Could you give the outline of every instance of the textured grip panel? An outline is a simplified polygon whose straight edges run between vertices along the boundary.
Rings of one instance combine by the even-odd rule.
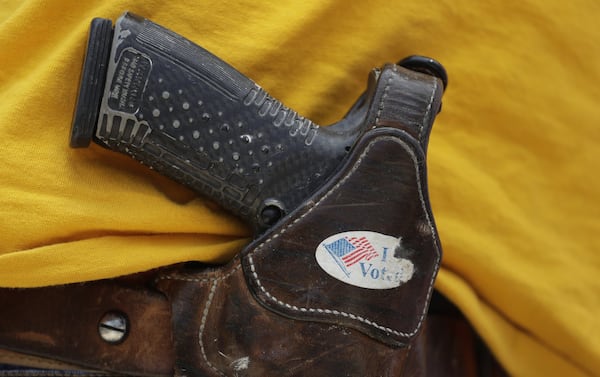
[[[211,198],[258,229],[265,228],[318,189],[337,166],[356,137],[355,132],[337,132],[321,128],[282,104],[236,70],[197,45],[147,20],[126,13],[116,24],[109,66],[96,134],[97,141],[108,147],[128,154],[145,164]]]

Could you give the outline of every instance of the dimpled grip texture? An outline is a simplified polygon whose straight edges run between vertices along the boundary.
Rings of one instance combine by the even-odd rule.
[[[322,128],[283,105],[246,77],[210,53],[186,39],[150,21],[127,13],[116,22],[105,87],[94,137],[96,142],[111,149],[128,154],[142,163],[212,199],[247,222],[256,230],[266,229],[283,215],[294,209],[325,182],[342,160],[362,130],[362,121],[354,125],[343,124]]]

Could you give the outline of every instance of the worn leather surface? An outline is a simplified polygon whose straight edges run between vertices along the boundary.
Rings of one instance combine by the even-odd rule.
[[[275,311],[294,318],[340,324],[357,329],[385,343],[396,345],[407,344],[419,329],[426,313],[427,305],[441,256],[441,250],[425,192],[424,158],[413,140],[403,131],[386,128],[369,132],[332,184],[313,197],[303,208],[281,224],[267,237],[257,240],[243,257],[244,269],[254,293],[261,303]],[[333,235],[347,231],[371,231],[402,239],[401,243],[394,252],[396,257],[408,258],[414,265],[416,272],[409,281],[394,289],[367,289],[351,285],[330,276],[315,261],[315,251],[320,242]]]
[[[187,274],[178,273],[165,276],[159,285],[176,304],[173,314],[173,324],[177,357],[176,364],[176,375],[212,376],[400,376],[407,353],[407,348],[389,347],[345,326],[319,322],[294,320],[265,309],[251,296],[238,257],[224,270]]]
[[[430,311],[419,334],[409,348],[395,349],[381,345],[358,352],[362,347],[351,338],[367,339],[354,330],[342,331],[336,326],[296,321],[300,326],[283,336],[275,336],[276,325],[287,320],[265,310],[248,296],[248,307],[243,314],[238,310],[244,304],[242,295],[231,295],[231,290],[245,285],[238,258],[222,272],[208,267],[194,268],[180,266],[166,270],[157,285],[188,304],[178,306],[182,314],[191,307],[191,311],[173,323],[175,332],[185,332],[184,336],[174,343],[170,342],[171,329],[170,318],[154,317],[153,325],[141,326],[133,318],[153,319],[152,314],[163,310],[164,299],[140,301],[137,297],[148,295],[148,287],[126,281],[105,281],[25,290],[29,293],[23,296],[22,291],[0,289],[1,304],[20,305],[21,313],[36,312],[36,316],[23,314],[0,321],[0,364],[13,364],[71,372],[75,369],[106,371],[109,375],[162,376],[182,375],[195,376],[246,375],[242,366],[261,362],[263,367],[274,367],[268,360],[274,355],[288,357],[286,365],[275,373],[262,369],[262,376],[319,375],[315,365],[336,360],[343,365],[334,355],[342,353],[369,364],[369,371],[383,376],[436,377],[503,377],[508,376],[478,340],[474,332],[462,316],[445,308]],[[55,320],[66,315],[68,309],[81,317],[90,309],[90,300],[81,300],[81,291],[103,293],[108,296],[120,295],[119,305],[106,307],[118,308],[128,315],[132,325],[129,335],[121,345],[100,344],[97,332],[97,320],[76,320],[72,314],[69,320]],[[314,358],[293,356],[291,352],[306,352],[318,346],[326,346],[315,341],[315,335],[332,335],[332,348],[318,352]],[[345,374],[338,368],[332,376],[365,376],[360,368]],[[247,347],[257,333],[256,328],[262,328],[265,334],[257,340],[263,346]],[[66,306],[54,304],[58,291],[61,297],[72,297],[72,303]],[[174,363],[173,347],[188,358]],[[389,362],[386,370],[374,360]],[[296,346],[301,338],[307,341],[304,347]],[[376,350],[383,350],[384,359],[379,359]],[[193,324],[204,321],[204,325],[200,330]],[[44,317],[40,320],[38,308],[43,308]],[[77,343],[67,348],[66,340]],[[406,363],[403,372],[398,362]],[[158,343],[155,347],[148,347],[154,340]],[[223,339],[223,334],[228,332],[230,337]],[[6,331],[8,325],[13,328],[12,332]],[[212,367],[224,368],[217,372]],[[157,298],[156,291],[149,296]],[[47,375],[60,375],[50,371]],[[99,314],[104,310],[90,311]],[[154,280],[144,276],[150,283]],[[146,313],[137,316],[131,313]]]
[[[143,375],[171,375],[174,356],[170,323],[171,319],[170,306],[164,295],[147,287],[152,274],[143,274],[128,278],[51,287],[24,289],[0,289],[0,348],[80,366],[86,369],[96,369]],[[115,310],[125,313],[130,324],[127,338],[120,344],[110,344],[102,340],[98,333],[98,324],[104,314]]]

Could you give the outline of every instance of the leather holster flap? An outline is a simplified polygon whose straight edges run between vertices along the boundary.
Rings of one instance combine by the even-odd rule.
[[[268,309],[295,319],[328,323],[356,329],[384,343],[396,346],[406,345],[418,332],[423,322],[441,257],[441,249],[428,199],[424,155],[420,143],[403,130],[390,127],[369,130],[350,153],[343,167],[329,183],[302,206],[269,232],[245,249],[242,260],[245,276],[256,299]]]

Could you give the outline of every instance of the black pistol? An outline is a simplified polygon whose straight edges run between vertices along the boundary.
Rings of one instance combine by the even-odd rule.
[[[275,99],[254,82],[209,52],[179,35],[148,20],[126,12],[114,24],[108,19],[96,19],[92,21],[69,144],[76,148],[88,146],[91,140],[107,148],[127,154],[153,169],[212,199],[242,219],[259,234],[296,208],[322,186],[334,172],[362,134],[372,128],[386,110],[381,108],[381,97],[393,95],[405,119],[407,133],[424,133],[416,136],[425,150],[430,129],[441,104],[441,93],[447,82],[444,68],[432,59],[414,56],[397,63],[412,73],[419,71],[435,77],[441,82],[432,101],[431,87],[421,87],[412,80],[406,79],[407,88],[391,90],[380,80],[382,71],[389,69],[404,69],[393,64],[371,72],[367,89],[342,120],[328,127],[321,127]]]

